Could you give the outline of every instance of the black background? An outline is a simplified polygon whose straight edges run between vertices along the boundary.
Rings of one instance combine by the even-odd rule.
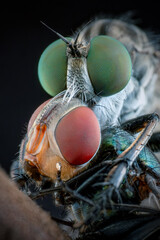
[[[80,1],[47,1],[30,3],[29,1],[17,2],[6,2],[1,5],[0,16],[0,81],[1,85],[0,114],[1,123],[0,128],[1,143],[0,154],[0,165],[8,172],[11,163],[18,155],[19,144],[25,133],[28,120],[35,109],[44,101],[50,97],[41,87],[38,81],[37,70],[38,61],[41,54],[45,47],[57,38],[53,33],[40,24],[40,19],[65,36],[69,36],[83,23],[91,19],[97,15],[116,16],[135,10],[134,19],[139,19],[138,25],[143,28],[146,28],[160,35],[160,18],[158,0],[156,5],[151,1],[141,2],[130,1],[126,2],[118,1],[107,1],[103,2],[98,0],[94,2]]]

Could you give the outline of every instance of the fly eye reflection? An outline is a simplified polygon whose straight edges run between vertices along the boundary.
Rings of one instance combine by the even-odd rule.
[[[127,50],[122,43],[112,37],[100,35],[95,37],[91,40],[90,47],[87,58],[87,67],[89,76],[94,89],[95,93],[102,96],[109,96],[114,94],[122,90],[127,84],[131,77],[132,65],[130,56]],[[67,44],[61,40],[57,40],[47,47],[41,56],[38,67],[38,73],[41,84],[45,91],[52,96],[54,96],[62,91],[66,89],[67,71]],[[70,42],[72,38],[65,38]]]

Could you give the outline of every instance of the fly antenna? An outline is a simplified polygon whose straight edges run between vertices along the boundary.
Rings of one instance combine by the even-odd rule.
[[[70,42],[64,37],[59,33],[54,30],[42,21],[40,21],[43,25],[54,33],[62,40],[67,44],[70,44]]]
[[[76,38],[74,42],[75,46],[77,42],[80,34],[85,28],[88,24],[89,26],[89,22],[90,24],[93,20],[91,18],[91,20],[87,22],[77,34]]]

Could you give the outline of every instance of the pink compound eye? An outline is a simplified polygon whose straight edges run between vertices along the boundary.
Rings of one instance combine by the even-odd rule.
[[[55,135],[57,143],[63,156],[70,164],[79,165],[83,164],[87,162],[94,156],[97,151],[98,150],[101,138],[100,129],[98,121],[93,111],[87,107],[82,106],[84,107],[78,107],[71,111],[62,118],[57,125],[55,132]]]

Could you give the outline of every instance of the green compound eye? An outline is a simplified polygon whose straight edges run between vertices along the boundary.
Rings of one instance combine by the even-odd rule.
[[[40,58],[38,66],[38,74],[40,82],[45,91],[52,96],[54,96],[64,90],[66,86],[67,65],[67,61],[66,50],[67,46],[65,42],[60,39],[51,44],[45,49]],[[70,38],[65,38],[70,41],[72,39]]]
[[[114,94],[122,90],[127,84],[131,77],[132,65],[130,56],[127,50],[122,43],[115,39],[111,37],[101,35],[103,36],[98,36],[94,37],[91,41],[90,47],[87,59],[87,64],[88,72],[96,94],[103,96],[109,96]]]

